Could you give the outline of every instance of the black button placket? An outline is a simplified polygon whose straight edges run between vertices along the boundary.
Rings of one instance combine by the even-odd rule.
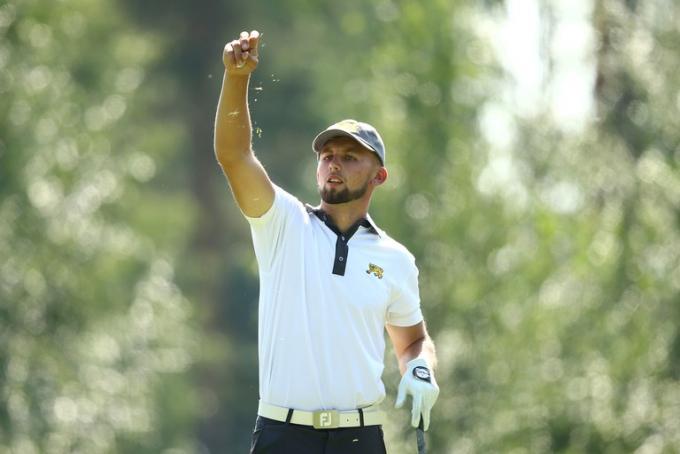
[[[351,238],[356,232],[360,226],[370,227],[370,223],[365,219],[360,219],[345,232],[341,232],[326,213],[319,209],[311,209],[324,223],[329,229],[335,233],[337,237],[336,241],[335,254],[332,273],[344,277],[347,263],[349,248],[348,243]]]
[[[335,256],[333,268],[333,274],[344,276],[346,267],[348,252],[349,251],[348,244],[349,237],[342,235],[337,235],[336,245]]]
[[[332,273],[344,277],[345,273],[349,250],[348,243],[351,238],[362,224],[363,224],[364,220],[359,221],[353,225],[344,233],[339,231],[339,230],[328,216],[324,213],[321,218],[327,226],[337,235],[334,261]]]

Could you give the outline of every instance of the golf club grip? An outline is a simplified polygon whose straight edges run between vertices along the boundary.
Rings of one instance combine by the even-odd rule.
[[[422,416],[421,417],[417,430],[416,428],[416,432],[417,444],[418,454],[425,454],[426,452],[426,447],[424,433],[424,426]]]

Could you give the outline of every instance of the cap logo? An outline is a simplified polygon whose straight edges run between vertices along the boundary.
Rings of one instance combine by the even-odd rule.
[[[360,126],[355,122],[347,120],[344,120],[337,124],[336,126],[345,130],[349,132],[358,133],[360,132]]]

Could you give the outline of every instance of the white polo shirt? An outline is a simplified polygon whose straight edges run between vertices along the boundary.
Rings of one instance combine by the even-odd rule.
[[[310,411],[324,409],[350,410],[378,403],[385,398],[385,390],[381,378],[384,365],[384,327],[386,323],[398,326],[412,326],[422,321],[418,287],[418,273],[414,258],[406,248],[388,236],[368,219],[351,236],[335,234],[337,230],[324,213],[305,205],[279,187],[275,187],[275,200],[269,211],[259,218],[249,218],[260,278],[258,336],[260,397],[264,402],[283,407]]]

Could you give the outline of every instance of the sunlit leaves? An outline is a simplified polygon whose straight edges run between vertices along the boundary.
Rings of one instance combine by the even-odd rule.
[[[173,265],[149,236],[126,218],[110,216],[125,203],[138,184],[147,182],[156,175],[156,160],[130,132],[140,127],[132,120],[145,69],[158,50],[158,44],[126,26],[112,2],[73,1],[61,2],[7,2],[0,7],[0,54],[2,102],[0,106],[0,275],[0,401],[0,446],[16,452],[102,452],[115,450],[119,443],[145,433],[147,448],[154,452],[182,441],[180,433],[175,439],[161,440],[148,436],[161,424],[173,423],[156,415],[155,391],[164,374],[184,371],[191,362],[190,312],[186,301],[174,283]],[[137,198],[142,207],[148,200],[145,196]]]
[[[329,124],[338,117],[354,116],[376,123],[386,139],[389,178],[371,208],[375,219],[417,255],[425,315],[440,347],[442,402],[435,410],[432,445],[443,452],[487,452],[622,451],[658,452],[679,447],[675,407],[662,396],[678,396],[677,383],[663,378],[677,369],[680,238],[678,231],[678,58],[671,50],[680,40],[669,19],[679,14],[671,2],[588,1],[550,4],[518,1],[477,9],[462,2],[428,5],[387,2],[341,14],[338,37],[339,53],[319,56],[327,63],[310,68],[320,79],[315,100]],[[532,26],[537,36],[519,43]],[[500,61],[506,74],[499,72],[493,61]],[[348,70],[333,66],[340,59]],[[395,450],[403,447],[391,436]],[[513,24],[500,20],[510,14]],[[528,13],[536,21],[524,23]]]

